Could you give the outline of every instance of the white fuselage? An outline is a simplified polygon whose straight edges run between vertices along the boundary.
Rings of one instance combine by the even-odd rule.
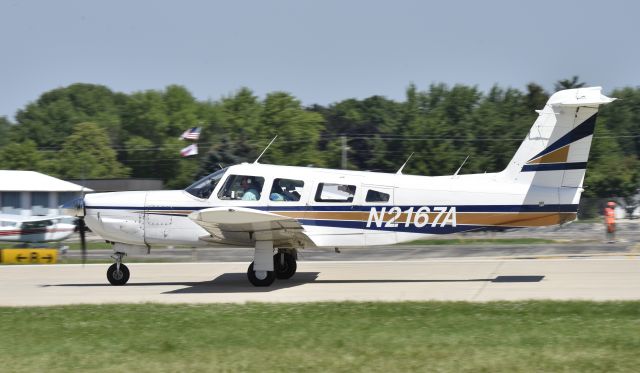
[[[323,247],[341,247],[391,244],[413,240],[432,234],[444,234],[482,229],[498,229],[558,224],[575,219],[580,192],[577,188],[557,188],[536,186],[505,180],[500,173],[435,177],[255,164],[242,164],[230,167],[219,178],[219,182],[207,198],[198,198],[186,190],[135,192],[98,193],[85,196],[86,223],[95,232],[110,241],[134,245],[178,245],[201,246],[228,242],[218,240],[188,217],[191,212],[214,207],[242,207],[270,212],[295,219],[300,222],[313,245]],[[225,185],[235,175],[250,176],[260,180],[261,191],[257,200],[234,199],[225,195]],[[297,200],[274,200],[273,190],[281,180],[296,181]],[[233,244],[252,245],[251,235],[244,239],[234,240]]]

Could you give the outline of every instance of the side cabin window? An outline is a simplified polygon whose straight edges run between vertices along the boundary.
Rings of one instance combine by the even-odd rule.
[[[341,184],[331,183],[320,183],[316,192],[315,197],[315,202],[323,202],[346,203],[352,202],[354,198],[356,190],[356,186],[352,185]]]
[[[366,198],[365,197],[366,202],[378,202],[376,203],[384,202],[388,202],[390,198],[389,194],[370,189],[367,193]]]
[[[243,200],[247,201],[258,200],[260,199],[264,183],[264,177],[245,175],[230,175],[222,188],[218,194],[218,198],[225,200]]]
[[[299,201],[301,197],[301,193],[304,186],[304,181],[299,180],[278,178],[273,181],[273,182],[269,197],[270,201],[280,202],[291,201]]]

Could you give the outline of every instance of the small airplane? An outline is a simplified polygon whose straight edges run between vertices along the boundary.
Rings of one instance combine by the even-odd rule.
[[[5,242],[19,242],[25,244],[42,243],[46,242],[59,241],[66,239],[74,232],[76,226],[73,222],[74,218],[69,216],[25,216],[10,214],[0,214],[0,241]]]
[[[264,151],[253,164],[244,163],[219,170],[199,180],[184,190],[99,193],[89,194],[66,205],[66,213],[82,218],[92,230],[113,244],[115,262],[106,273],[109,283],[122,286],[129,280],[129,270],[121,261],[128,251],[170,245],[209,246],[213,244],[254,246],[254,260],[247,269],[248,280],[255,286],[269,286],[277,279],[288,279],[296,273],[297,252],[306,247],[344,248],[395,244],[428,236],[477,230],[533,227],[562,224],[576,219],[598,107],[616,100],[602,95],[600,86],[559,91],[551,96],[511,161],[503,171],[492,173],[455,175],[447,176],[418,176],[402,174],[403,165],[397,173],[383,173],[271,165],[257,163]]]

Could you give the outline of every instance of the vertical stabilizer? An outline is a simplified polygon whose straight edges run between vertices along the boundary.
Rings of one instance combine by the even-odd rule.
[[[581,188],[584,177],[598,110],[600,105],[609,103],[616,100],[605,96],[601,93],[601,87],[591,87],[565,90],[560,91],[552,95],[543,109],[537,111],[539,115],[528,134],[511,161],[501,175],[507,181],[529,184],[533,186]]]

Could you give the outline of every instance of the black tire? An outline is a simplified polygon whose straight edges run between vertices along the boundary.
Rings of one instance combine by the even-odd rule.
[[[254,263],[252,262],[248,268],[247,273],[248,278],[250,283],[257,287],[264,287],[269,286],[276,280],[276,276],[274,271],[266,271],[267,275],[264,279],[257,278],[254,269]]]
[[[124,285],[128,282],[130,275],[129,270],[125,264],[120,264],[120,272],[117,271],[117,265],[114,263],[108,268],[107,273],[107,278],[110,283],[115,286],[120,286]]]
[[[276,253],[274,256],[274,269],[277,279],[288,279],[292,277],[296,272],[297,268],[297,264],[294,255],[287,253]],[[281,260],[281,256],[284,256],[284,260],[285,261]]]

